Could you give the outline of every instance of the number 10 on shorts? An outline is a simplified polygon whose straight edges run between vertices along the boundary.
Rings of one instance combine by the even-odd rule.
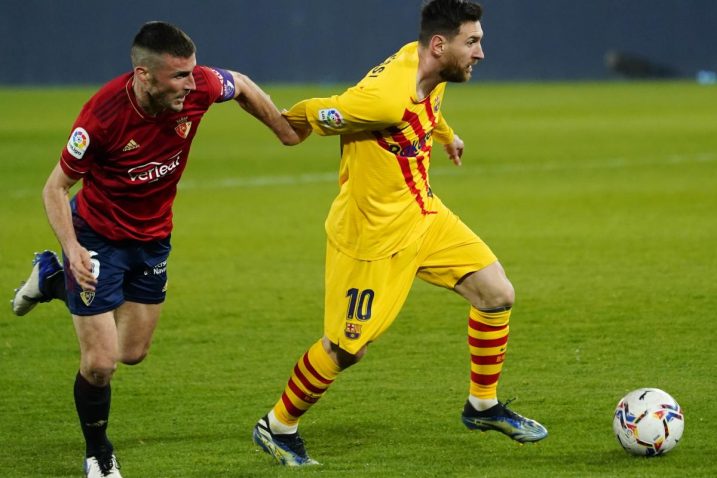
[[[371,289],[360,290],[356,288],[352,288],[347,291],[346,296],[348,299],[347,319],[354,319],[365,321],[371,319],[372,304],[374,297],[374,291]]]

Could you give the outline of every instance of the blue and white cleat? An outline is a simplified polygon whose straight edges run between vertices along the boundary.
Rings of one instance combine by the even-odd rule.
[[[276,460],[279,464],[287,466],[297,466],[318,465],[319,463],[308,456],[304,444],[303,440],[298,433],[288,434],[275,434],[271,432],[268,417],[265,416],[258,421],[253,430],[253,441]]]
[[[11,302],[13,313],[18,316],[22,316],[28,313],[37,303],[50,301],[52,298],[48,293],[46,287],[46,283],[58,274],[63,274],[63,268],[56,254],[48,249],[40,253],[36,253],[33,262],[33,267],[29,278],[18,287],[15,291],[14,296]]]
[[[547,429],[538,422],[520,415],[507,408],[509,401],[504,404],[500,403],[484,411],[478,411],[467,401],[462,416],[462,421],[466,427],[472,430],[479,430],[483,431],[494,430],[503,433],[519,443],[536,442],[541,440],[547,437],[548,433]]]

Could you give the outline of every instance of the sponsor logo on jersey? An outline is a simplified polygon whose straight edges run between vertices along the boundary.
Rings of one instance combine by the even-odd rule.
[[[90,144],[90,137],[87,131],[81,127],[77,127],[70,136],[67,146],[67,151],[74,157],[81,160]]]
[[[425,135],[414,140],[410,143],[403,146],[392,143],[391,144],[387,143],[386,149],[390,152],[396,155],[406,157],[413,157],[417,156],[422,152],[426,152],[428,149],[427,144],[433,134],[429,130]]]
[[[132,182],[141,183],[149,183],[157,181],[170,174],[174,173],[180,164],[180,159],[181,151],[171,157],[163,163],[159,162],[152,162],[129,169],[128,172],[130,178]]]
[[[322,109],[318,111],[319,117],[319,121],[325,125],[331,128],[340,128],[344,126],[344,121],[341,114],[338,110],[334,108],[328,109]]]
[[[345,336],[350,339],[357,339],[361,336],[362,325],[349,322],[347,321],[345,331]]]
[[[126,152],[136,149],[137,149],[141,146],[133,139],[131,139],[124,147],[121,151]]]
[[[176,133],[182,138],[185,139],[187,138],[191,130],[192,122],[183,117],[178,122],[177,126],[174,128]]]

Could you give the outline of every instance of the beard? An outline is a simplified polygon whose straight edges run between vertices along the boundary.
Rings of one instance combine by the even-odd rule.
[[[443,80],[449,82],[465,82],[469,80],[471,75],[467,68],[460,65],[458,61],[453,57],[451,57],[448,64],[440,71],[440,75]]]
[[[468,80],[469,76],[465,70],[461,69],[454,65],[454,66],[445,69],[440,72],[440,75],[443,80],[449,82],[464,82]]]
[[[174,92],[170,92],[154,90],[147,93],[147,95],[153,107],[158,111],[169,110],[177,112],[182,111],[184,106],[183,102],[179,103],[178,100],[179,99],[178,94]]]

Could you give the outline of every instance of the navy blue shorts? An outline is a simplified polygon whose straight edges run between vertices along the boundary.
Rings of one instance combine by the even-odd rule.
[[[167,262],[171,248],[170,237],[160,240],[148,242],[130,241],[117,242],[108,240],[95,232],[78,216],[74,215],[73,220],[77,237],[80,244],[90,252],[97,281],[96,291],[83,291],[70,272],[67,258],[63,255],[68,308],[72,314],[80,316],[95,315],[114,310],[126,301],[148,304],[158,304],[164,302],[166,294],[167,278]]]

